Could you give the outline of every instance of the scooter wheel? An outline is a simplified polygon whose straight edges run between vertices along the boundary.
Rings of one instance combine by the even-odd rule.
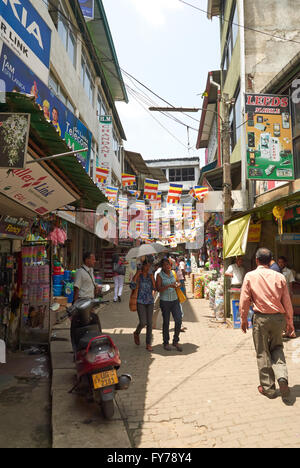
[[[114,403],[115,402],[112,400],[101,402],[101,407],[103,415],[105,419],[112,419],[114,415]]]

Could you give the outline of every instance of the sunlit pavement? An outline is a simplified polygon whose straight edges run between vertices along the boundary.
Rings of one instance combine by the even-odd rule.
[[[285,347],[292,391],[291,399],[284,403],[280,396],[275,400],[269,400],[258,393],[258,375],[251,331],[245,337],[240,330],[234,330],[227,325],[212,322],[208,301],[190,299],[184,306],[184,324],[187,328],[186,332],[181,334],[182,354],[176,351],[166,352],[162,346],[162,335],[160,330],[154,330],[153,354],[145,350],[145,331],[141,336],[141,344],[138,348],[133,342],[133,332],[137,324],[137,314],[129,311],[128,306],[129,295],[126,294],[121,304],[112,304],[101,313],[103,329],[111,334],[120,349],[123,363],[122,370],[133,375],[133,383],[128,391],[118,393],[117,402],[126,427],[130,442],[133,447],[175,448],[214,447],[300,447],[300,338],[286,342]],[[161,316],[157,324],[161,326]]]

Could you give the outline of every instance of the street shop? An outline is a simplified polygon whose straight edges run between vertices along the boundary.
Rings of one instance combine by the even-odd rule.
[[[248,211],[239,217],[234,217],[225,224],[224,229],[224,254],[225,258],[233,258],[240,255],[244,256],[244,264],[247,272],[256,268],[255,255],[258,248],[263,247],[269,248],[273,253],[276,261],[282,256],[286,258],[288,263],[288,269],[292,271],[292,277],[294,280],[289,285],[294,312],[294,323],[296,329],[300,329],[300,214],[300,196],[298,191],[290,195],[279,197],[279,192],[274,200]],[[239,307],[240,291],[239,287],[230,289],[231,299],[231,317],[236,328],[240,327]],[[280,188],[281,192],[288,189]],[[251,317],[250,312],[249,321]]]

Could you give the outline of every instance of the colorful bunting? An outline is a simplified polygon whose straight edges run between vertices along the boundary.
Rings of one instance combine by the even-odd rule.
[[[118,190],[118,188],[109,186],[105,188],[107,189],[106,190],[105,195],[111,203],[115,203],[117,198]]]
[[[100,183],[104,184],[107,180],[109,173],[109,169],[107,168],[101,167],[97,167],[96,170],[96,178],[98,183]]]
[[[167,199],[167,203],[175,204],[179,203],[181,198],[183,187],[183,185],[181,184],[170,183],[170,185]]]
[[[122,173],[122,183],[123,187],[125,187],[129,186],[136,185],[136,177],[134,175],[130,174]]]
[[[156,200],[157,198],[158,189],[159,181],[150,179],[145,179],[144,188],[144,199],[152,200]]]

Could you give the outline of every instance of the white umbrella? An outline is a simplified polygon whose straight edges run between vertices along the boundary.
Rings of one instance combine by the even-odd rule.
[[[149,255],[157,254],[163,252],[167,252],[168,250],[167,248],[157,243],[152,243],[154,244],[145,244],[131,249],[126,256],[126,260],[129,260]]]

